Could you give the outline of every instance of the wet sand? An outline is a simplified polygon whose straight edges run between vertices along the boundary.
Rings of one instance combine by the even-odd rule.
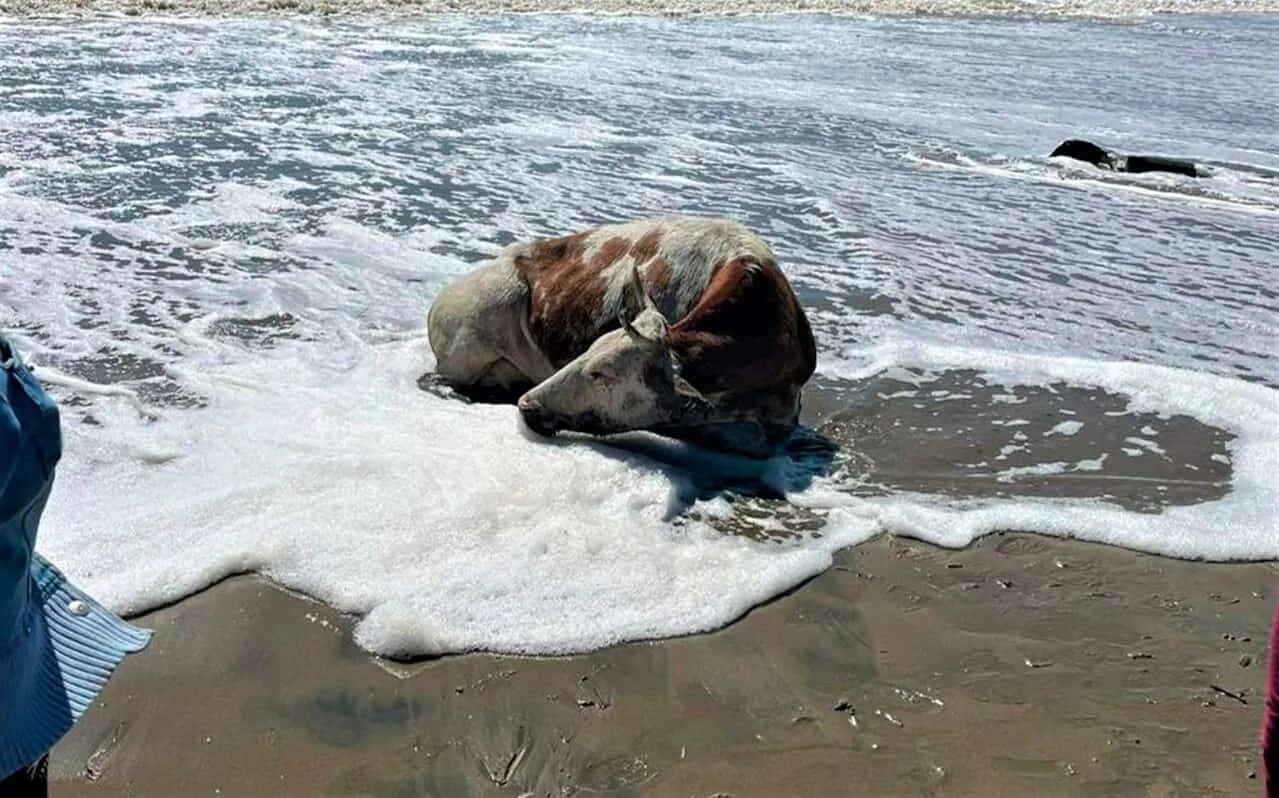
[[[1097,545],[1005,533],[958,552],[885,536],[840,555],[834,568],[718,632],[668,641],[635,643],[576,657],[537,659],[470,654],[407,665],[374,662],[351,643],[349,618],[251,576],[238,577],[137,620],[157,631],[151,647],[126,663],[91,712],[53,752],[53,793],[60,796],[287,795],[433,796],[522,795],[787,796],[791,795],[1154,796],[1257,795],[1255,745],[1265,669],[1265,640],[1277,571],[1273,564],[1212,565],[1171,560]]]

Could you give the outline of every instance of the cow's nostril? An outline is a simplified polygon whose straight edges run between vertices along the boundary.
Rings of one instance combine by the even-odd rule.
[[[546,412],[544,408],[538,403],[521,399],[518,404],[521,415],[526,426],[535,433],[546,436],[552,435],[555,431],[552,415]]]

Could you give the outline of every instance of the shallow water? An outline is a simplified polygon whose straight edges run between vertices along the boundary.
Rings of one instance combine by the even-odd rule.
[[[132,612],[184,595],[234,571],[255,570],[365,617],[356,634],[366,649],[404,655],[473,648],[551,653],[715,627],[829,565],[831,551],[886,530],[958,547],[995,528],[1024,528],[1192,558],[1279,557],[1275,483],[1279,398],[1274,262],[1279,253],[1278,17],[1254,15],[1110,21],[881,19],[813,16],[678,20],[566,16],[322,22],[264,20],[0,24],[0,326],[15,337],[63,401],[68,454],[40,546],[115,607]],[[426,308],[439,287],[511,240],[660,212],[728,213],[754,227],[774,246],[810,313],[821,348],[809,420],[836,447],[829,457],[787,456],[758,467],[640,438],[619,446],[526,437],[511,408],[463,405],[417,389],[432,360],[422,331]],[[1212,179],[1109,175],[1043,158],[1062,138],[1089,136],[1115,149],[1193,157],[1215,170]]]

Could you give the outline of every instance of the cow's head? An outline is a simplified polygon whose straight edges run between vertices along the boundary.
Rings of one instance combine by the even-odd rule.
[[[517,405],[528,428],[546,436],[565,429],[593,434],[608,434],[659,427],[677,421],[690,407],[706,401],[679,374],[679,364],[668,343],[668,322],[645,292],[637,272],[632,271],[619,317],[621,328],[600,336],[587,351],[521,397]]]

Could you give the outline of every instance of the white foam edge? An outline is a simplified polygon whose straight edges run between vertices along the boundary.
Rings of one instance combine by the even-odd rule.
[[[141,416],[148,419],[155,419],[159,417],[159,413],[144,402],[134,390],[123,385],[98,383],[73,376],[51,366],[34,363],[29,363],[41,384],[60,387],[76,393],[108,397],[116,397],[123,398]]]
[[[886,532],[958,548],[989,532],[1012,529],[1101,542],[1178,557],[1219,560],[1275,558],[1279,547],[1273,520],[1277,391],[1229,378],[1143,364],[1015,354],[892,340],[822,365],[823,373],[860,380],[895,366],[980,369],[992,381],[1016,384],[1064,381],[1126,394],[1133,410],[1184,413],[1234,432],[1232,493],[1220,500],[1143,515],[1097,501],[1017,499],[964,502],[914,493],[872,498],[849,495],[827,478],[789,496],[793,503],[828,514],[821,535],[786,543],[759,543],[718,533],[699,522],[670,523],[688,493],[680,468],[708,467],[784,486],[788,459],[742,463],[648,436],[630,436],[615,445],[564,438],[548,442],[522,434],[513,407],[464,405],[421,393],[413,382],[424,366],[420,335],[357,348],[329,374],[281,356],[225,364],[213,352],[208,366],[187,372],[211,396],[210,406],[143,424],[126,396],[111,397],[97,413],[103,426],[70,432],[69,458],[41,542],[44,550],[116,610],[136,612],[184,597],[232,573],[251,570],[359,616],[355,640],[372,653],[401,656],[480,650],[524,654],[567,654],[633,640],[690,634],[717,628],[829,567],[835,552]]]
[[[421,334],[355,346],[339,343],[342,355],[319,362],[306,343],[288,344],[250,359],[229,357],[237,350],[201,334],[199,323],[187,331],[195,360],[182,370],[184,383],[208,398],[202,409],[168,411],[158,421],[142,421],[125,395],[104,394],[95,405],[96,426],[68,425],[66,451],[39,547],[101,601],[119,612],[136,613],[185,597],[235,573],[252,571],[359,617],[355,641],[369,652],[395,657],[482,650],[519,654],[567,654],[634,640],[690,634],[717,628],[829,566],[825,548],[760,543],[718,533],[699,521],[671,522],[693,492],[676,464],[696,451],[635,435],[629,444],[660,456],[660,460],[595,441],[524,436],[514,407],[469,405],[423,393],[415,380],[430,364]],[[868,524],[842,531],[849,546],[877,532]],[[763,477],[779,462],[737,466]]]

